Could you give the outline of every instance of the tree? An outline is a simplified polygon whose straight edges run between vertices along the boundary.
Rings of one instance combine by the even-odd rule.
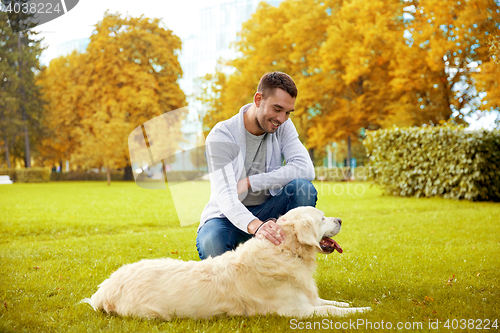
[[[131,164],[128,157],[128,136],[136,127],[157,116],[186,105],[185,96],[176,81],[183,75],[176,55],[181,46],[181,40],[169,30],[165,29],[159,19],[124,17],[106,12],[102,21],[97,24],[86,52],[82,54],[75,54],[52,61],[47,71],[41,79],[45,92],[50,98],[50,105],[46,110],[49,114],[47,118],[52,129],[60,128],[65,130],[47,144],[60,153],[64,150],[71,154],[71,163],[85,167],[106,167],[109,186],[111,169],[124,167]],[[175,117],[171,117],[163,138],[180,137],[180,122],[184,112],[177,112]],[[52,86],[53,81],[69,81]]]
[[[236,48],[243,56],[229,63],[235,70],[220,90],[220,109],[211,120],[211,109],[205,118],[210,126],[220,119],[226,119],[237,111],[242,104],[250,101],[261,75],[267,71],[280,70],[292,75],[300,91],[292,117],[301,138],[309,148],[317,148],[336,140],[349,140],[349,135],[358,135],[361,127],[380,126],[377,122],[388,112],[387,104],[391,92],[388,83],[392,77],[388,71],[397,30],[401,30],[402,22],[397,20],[398,13],[403,11],[400,3],[387,4],[381,1],[366,2],[333,0],[325,1],[284,1],[276,8],[263,3],[249,21],[244,24]]]
[[[482,86],[481,80],[473,80],[477,65],[488,60],[488,44],[489,34],[499,34],[500,12],[499,2],[492,0],[448,1],[428,0],[406,1],[407,17],[406,28],[409,37],[398,45],[399,56],[395,60],[395,78],[391,83],[394,89],[394,108],[407,110],[404,125],[419,125],[425,123],[435,124],[448,120],[452,115],[458,123],[463,123],[464,116],[480,108],[476,86]]]
[[[388,84],[392,79],[391,59],[396,56],[394,46],[401,31],[401,22],[399,18],[403,7],[397,2],[372,1],[368,3],[358,0],[353,0],[344,3],[335,15],[335,19],[328,28],[328,38],[321,48],[321,73],[318,92],[316,96],[316,105],[310,104],[319,116],[312,119],[313,124],[309,130],[309,144],[315,147],[322,147],[325,143],[342,140],[350,141],[352,136],[356,137],[360,136],[360,129],[365,128],[375,129],[381,127],[381,120],[387,117],[391,112],[390,104],[392,92]]]
[[[201,93],[196,97],[205,107],[205,113],[203,121],[204,127],[205,137],[213,126],[220,121],[225,120],[224,115],[218,111],[222,110],[222,88],[227,87],[226,82],[227,76],[219,67],[214,74],[207,74],[203,77],[198,79],[201,89]]]
[[[221,68],[209,79],[214,79],[217,83],[217,90],[213,90],[212,98],[220,100],[212,104],[205,114],[204,125],[207,129],[213,127],[218,121],[226,119],[237,113],[240,107],[245,104],[251,102],[260,78],[265,72],[278,71],[285,72],[293,77],[299,89],[299,95],[296,102],[296,110],[291,116],[302,140],[305,141],[308,122],[311,116],[308,112],[307,104],[314,98],[316,86],[313,77],[318,73],[319,55],[317,51],[326,38],[326,30],[331,18],[328,13],[335,9],[342,0],[305,0],[301,1],[285,1],[277,8],[262,2],[249,21],[245,22],[239,35],[241,40],[236,43],[236,49],[242,56],[226,63],[229,69]],[[207,86],[211,86],[213,82],[207,81]]]
[[[88,64],[84,55],[74,52],[67,56],[57,58],[51,61],[49,66],[41,72],[38,78],[38,82],[43,88],[44,98],[49,102],[44,113],[43,122],[45,130],[45,136],[38,144],[38,149],[47,161],[53,165],[58,163],[61,164],[65,160],[70,160],[72,155],[76,150],[82,140],[85,140],[83,130],[81,124],[83,118],[89,107],[86,103],[86,87],[83,85],[85,68]]]
[[[2,79],[2,98],[0,102],[4,108],[0,113],[0,138],[3,142],[7,162],[10,166],[11,155],[15,158],[22,158],[26,167],[31,167],[31,142],[36,141],[41,134],[40,120],[43,104],[40,89],[36,85],[35,75],[41,70],[39,58],[42,51],[41,40],[36,39],[37,33],[31,30],[35,25],[26,23],[29,19],[25,13],[12,13],[8,15],[5,11],[0,11],[0,30],[2,47],[0,53],[0,63]]]
[[[351,0],[304,1],[286,0],[277,8],[262,3],[253,16],[243,26],[236,48],[242,56],[228,63],[229,69],[223,83],[212,96],[220,101],[212,103],[204,119],[206,127],[212,127],[219,119],[226,119],[235,114],[241,105],[250,102],[261,75],[265,72],[279,70],[290,74],[297,84],[299,92],[292,118],[298,129],[300,138],[308,148],[321,148],[332,142],[361,138],[366,129],[375,129],[393,126],[410,126],[443,122],[453,119],[462,124],[464,115],[479,108],[477,87],[483,87],[474,81],[475,65],[487,61],[488,34],[498,34],[500,9],[498,3],[493,0],[448,1],[430,0],[373,1]],[[491,73],[489,77],[494,81],[493,67],[485,64],[483,73]],[[492,84],[483,89],[490,89],[490,98],[494,96]],[[214,77],[220,77],[220,70]]]
[[[483,62],[479,67],[479,69],[473,76],[473,77],[477,83],[477,88],[479,92],[487,94],[483,98],[483,107],[492,111],[500,111],[500,83],[497,81],[500,76],[500,39],[497,35],[490,38],[490,56],[488,60]],[[500,119],[497,115],[497,126]]]
[[[15,65],[17,60],[16,53],[12,51],[17,48],[16,40],[8,23],[7,13],[0,11],[0,43],[2,46],[0,49],[0,131],[1,135],[0,139],[3,143],[2,147],[5,153],[5,158],[8,168],[11,168],[9,145],[9,140],[11,143],[17,131],[22,125],[21,119],[17,113],[19,106],[19,99],[17,94],[18,90],[18,78],[16,74]]]

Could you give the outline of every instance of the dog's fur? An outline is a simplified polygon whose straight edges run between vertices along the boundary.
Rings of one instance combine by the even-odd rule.
[[[241,245],[234,251],[227,252],[220,256],[202,261],[182,261],[171,259],[145,260],[121,267],[99,286],[98,291],[89,299],[83,300],[94,308],[124,316],[170,319],[175,317],[207,318],[219,315],[264,315],[271,313],[302,318],[315,314],[323,316],[340,316],[370,310],[370,308],[348,308],[349,304],[319,299],[313,276],[316,264],[315,257],[317,252],[323,252],[319,244],[323,236],[332,237],[340,231],[341,223],[339,219],[324,216],[323,212],[311,207],[300,207],[290,211],[276,221],[287,236],[285,241],[278,246],[263,238],[254,238]]]

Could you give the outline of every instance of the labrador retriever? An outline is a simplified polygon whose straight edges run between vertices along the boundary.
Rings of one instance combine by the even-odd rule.
[[[341,248],[332,238],[341,230],[341,219],[326,216],[318,209],[311,207],[300,207],[291,210],[276,221],[286,235],[284,242],[277,246],[264,238],[256,237],[242,244],[235,250],[201,261],[183,261],[172,259],[143,260],[139,262],[122,266],[100,285],[96,293],[90,298],[82,301],[90,304],[93,308],[120,315],[147,318],[158,318],[169,320],[174,317],[207,318],[220,315],[235,316],[249,316],[273,314],[303,318],[313,315],[326,316],[342,316],[358,312],[369,311],[370,307],[351,308],[348,303],[323,300],[319,298],[313,275],[316,265],[316,252],[328,254],[336,250],[342,252]]]

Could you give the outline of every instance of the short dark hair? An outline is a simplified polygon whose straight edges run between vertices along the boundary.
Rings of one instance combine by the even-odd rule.
[[[275,71],[277,72],[267,73],[261,78],[258,87],[256,91],[262,93],[263,98],[267,98],[269,96],[273,94],[275,89],[279,88],[287,92],[292,98],[296,98],[298,92],[295,84],[292,78],[288,75],[284,73]]]

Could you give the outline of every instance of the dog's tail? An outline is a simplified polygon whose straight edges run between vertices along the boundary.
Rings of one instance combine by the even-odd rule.
[[[80,301],[78,304],[85,303],[89,304],[95,311],[99,310],[103,310],[109,313],[114,312],[115,308],[114,303],[115,305],[114,299],[110,298],[105,287],[107,279],[103,284],[100,285],[98,290],[90,298],[86,298]]]
[[[86,303],[90,305],[94,310],[95,311],[97,311],[97,307],[95,306],[94,305],[91,298],[86,298],[82,300],[77,304],[79,304]]]

